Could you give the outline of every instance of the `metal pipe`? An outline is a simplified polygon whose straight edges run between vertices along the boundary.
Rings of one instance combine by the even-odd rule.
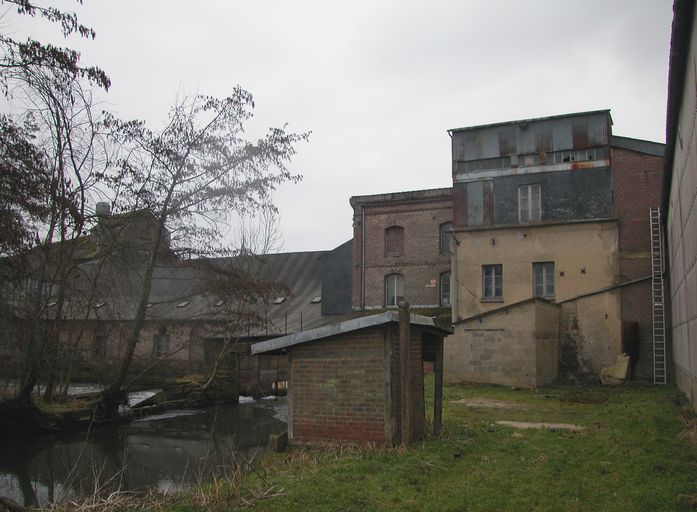
[[[366,206],[362,205],[361,231],[361,310],[365,310],[365,247],[365,207]]]

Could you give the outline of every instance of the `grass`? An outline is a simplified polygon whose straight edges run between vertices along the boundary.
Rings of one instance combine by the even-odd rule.
[[[253,473],[194,489],[174,499],[152,504],[151,509],[174,511],[255,509],[261,511],[468,511],[647,511],[697,510],[697,421],[675,388],[631,385],[612,388],[563,385],[532,391],[490,386],[457,385],[444,387],[443,435],[438,439],[429,438],[404,449],[330,449],[292,448],[281,454],[269,453]],[[518,431],[495,424],[497,420],[537,421],[571,423],[586,427],[583,433],[541,430]],[[502,400],[518,406],[510,409],[469,407],[455,401],[475,398]],[[426,395],[432,397],[432,381],[427,380]]]
[[[489,386],[447,386],[444,391],[444,425],[442,439],[430,439],[401,450],[342,450],[292,449],[286,454],[268,454],[258,471],[264,476],[252,475],[244,482],[248,493],[270,485],[283,495],[254,501],[255,510],[282,511],[335,510],[351,511],[392,510],[492,511],[497,510],[578,511],[619,510],[628,511],[697,510],[697,447],[685,436],[687,412],[676,389],[634,385],[615,388],[561,386],[532,391]],[[496,419],[574,423],[585,427],[587,431],[577,434],[561,431],[517,431],[495,425]],[[508,409],[474,408],[452,402],[476,397],[513,402],[520,407]],[[427,397],[432,395],[432,385],[427,383]]]

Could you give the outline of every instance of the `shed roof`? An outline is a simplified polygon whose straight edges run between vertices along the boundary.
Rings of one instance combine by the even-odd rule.
[[[396,311],[388,311],[380,314],[360,317],[346,320],[304,331],[257,343],[251,346],[251,354],[258,354],[282,349],[308,342],[324,339],[336,335],[391,323],[398,323],[400,314]],[[426,327],[444,334],[451,334],[452,330],[439,325],[434,318],[410,313],[410,324]]]

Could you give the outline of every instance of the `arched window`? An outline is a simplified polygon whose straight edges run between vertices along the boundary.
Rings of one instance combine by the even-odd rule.
[[[399,302],[404,300],[404,276],[401,274],[395,273],[385,276],[385,303],[386,307],[393,307],[398,306]]]
[[[440,273],[440,306],[451,306],[451,271]]]
[[[170,354],[170,337],[167,333],[166,327],[161,326],[158,331],[154,338],[154,354],[156,359],[162,358]]]
[[[392,226],[385,229],[385,257],[398,257],[402,255],[404,248],[404,228],[400,226]]]
[[[451,252],[451,241],[452,229],[453,225],[452,222],[447,222],[440,225],[440,239],[439,246],[441,255],[449,255]]]

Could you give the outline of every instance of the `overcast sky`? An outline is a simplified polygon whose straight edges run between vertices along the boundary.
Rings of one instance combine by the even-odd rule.
[[[301,146],[291,168],[305,177],[300,183],[283,185],[274,196],[280,211],[284,251],[332,249],[352,237],[350,196],[451,186],[449,128],[607,108],[611,109],[614,134],[664,142],[667,72],[672,4],[671,0],[531,1],[460,0],[456,1],[353,0],[349,2],[286,0],[209,1],[151,0],[84,0],[83,7],[67,1],[58,5],[77,10],[81,22],[97,30],[96,40],[85,42],[73,38],[60,44],[81,48],[83,63],[100,65],[110,76],[113,84],[106,98],[108,108],[124,118],[144,118],[152,128],[160,127],[177,92],[188,91],[225,97],[237,83],[255,95],[256,111],[250,134],[261,136],[268,126],[288,124],[291,131],[313,131],[310,141]]]

